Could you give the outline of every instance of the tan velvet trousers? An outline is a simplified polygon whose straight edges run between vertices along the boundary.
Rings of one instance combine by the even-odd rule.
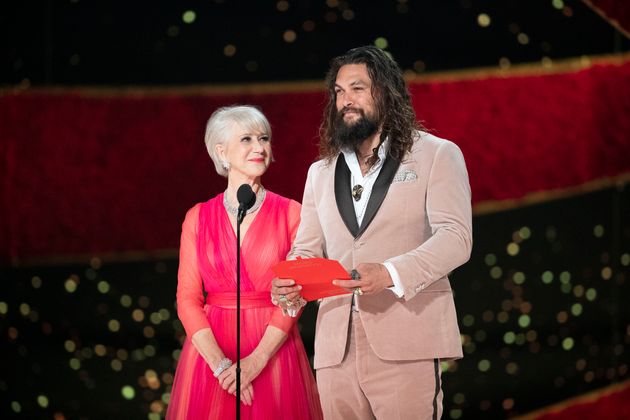
[[[440,419],[442,414],[441,371],[438,360],[400,361],[385,361],[376,356],[367,340],[358,312],[352,312],[352,316],[347,347],[343,362],[338,365],[317,370],[317,382],[325,420],[376,419],[382,420],[411,419]]]

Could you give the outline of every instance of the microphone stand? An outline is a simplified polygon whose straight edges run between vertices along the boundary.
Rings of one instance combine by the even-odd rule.
[[[247,209],[241,204],[238,209],[236,230],[237,232],[237,252],[236,259],[237,263],[236,284],[236,290],[237,294],[236,301],[236,309],[237,313],[236,332],[236,419],[240,420],[240,393],[241,388],[240,345],[240,319],[241,315],[240,310],[240,253],[240,226],[246,214]]]

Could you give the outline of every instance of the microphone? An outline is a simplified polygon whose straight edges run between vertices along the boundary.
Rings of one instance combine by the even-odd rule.
[[[237,191],[237,199],[239,203],[237,218],[237,223],[242,223],[248,209],[249,209],[254,205],[256,200],[256,196],[253,191],[249,184],[242,184]]]

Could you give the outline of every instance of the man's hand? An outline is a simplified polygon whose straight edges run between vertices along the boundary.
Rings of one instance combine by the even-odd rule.
[[[358,265],[355,269],[360,276],[360,280],[333,280],[333,284],[345,288],[351,292],[355,292],[359,287],[361,292],[356,294],[372,294],[377,293],[389,287],[394,286],[389,272],[384,265],[377,263],[363,263]]]

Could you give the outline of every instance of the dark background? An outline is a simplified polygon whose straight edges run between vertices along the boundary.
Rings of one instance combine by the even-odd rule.
[[[322,81],[330,58],[358,45],[375,44],[389,51],[409,75],[488,67],[508,68],[518,63],[535,63],[546,66],[561,59],[630,51],[630,41],[580,1],[330,1],[162,1],[104,2],[48,0],[4,3],[0,12],[0,84],[11,87],[205,85],[308,80]],[[507,418],[628,378],[630,315],[627,304],[630,251],[630,197],[626,184],[507,211],[477,215],[474,220],[475,244],[471,261],[451,275],[464,345],[465,359],[444,365],[444,418]],[[162,418],[184,333],[174,308],[177,260],[173,257],[111,262],[97,256],[85,261],[2,267],[0,283],[0,418]],[[316,306],[310,305],[300,324],[307,349],[311,352]],[[509,243],[519,244],[518,253],[508,252]]]

